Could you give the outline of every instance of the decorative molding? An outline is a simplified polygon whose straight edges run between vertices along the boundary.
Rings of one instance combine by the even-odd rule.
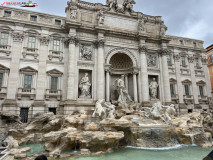
[[[182,84],[192,84],[192,83],[189,79],[185,79],[187,80],[182,81]]]
[[[69,38],[65,40],[65,43],[68,47],[69,44],[73,44],[78,45],[80,41],[78,37],[76,36],[70,36]]]
[[[91,68],[92,67],[93,68],[94,67],[94,63],[83,61],[78,61],[78,66],[87,68]]]
[[[20,72],[34,72],[32,73],[39,72],[37,70],[29,66],[25,67],[21,69],[20,68]]]
[[[188,58],[188,62],[191,63],[195,62],[194,61],[194,56],[189,56]]]
[[[148,49],[146,45],[140,45],[138,49],[139,49],[139,53],[145,53],[149,50]]]
[[[174,60],[178,62],[180,61],[180,56],[181,58],[180,54],[176,53],[172,56],[174,56]]]
[[[43,45],[48,45],[50,40],[50,37],[48,36],[41,36],[40,39],[40,44]]]
[[[115,48],[109,51],[105,59],[105,63],[108,64],[109,64],[110,60],[114,54],[115,55],[117,53],[122,53],[127,55],[132,59],[133,65],[133,66],[137,66],[138,62],[137,58],[136,58],[132,52],[125,48],[120,47],[116,47],[118,48]]]
[[[207,65],[208,60],[207,59],[206,57],[202,57],[201,60],[203,65]]]
[[[49,75],[58,75],[62,76],[63,74],[64,73],[56,69],[51,69],[53,70],[47,71],[48,76]]]
[[[14,13],[14,17],[22,18],[27,19],[29,14],[19,11],[15,11]]]
[[[101,40],[97,40],[93,42],[95,47],[97,48],[100,47],[104,47],[105,41],[104,39],[99,39]]]
[[[148,67],[155,67],[155,69],[158,65],[158,56],[155,54],[148,54],[147,57],[147,63]]]
[[[13,41],[16,42],[23,42],[24,36],[24,34],[19,32],[15,32],[11,35],[13,36]]]
[[[166,55],[171,54],[171,51],[167,48],[162,48],[158,50],[158,53],[161,55]]]
[[[92,59],[93,54],[92,51],[92,46],[87,45],[85,44],[81,44],[80,47],[80,59],[82,60],[86,60],[91,61]]]
[[[40,21],[47,23],[52,23],[53,20],[54,19],[47,16],[42,16],[40,15],[39,17]]]

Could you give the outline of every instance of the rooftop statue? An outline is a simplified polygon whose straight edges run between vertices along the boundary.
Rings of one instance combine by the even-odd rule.
[[[136,4],[134,0],[107,0],[106,3],[109,8],[109,10],[114,9],[115,9],[116,12],[123,12],[127,11],[132,12],[133,10],[133,4]]]

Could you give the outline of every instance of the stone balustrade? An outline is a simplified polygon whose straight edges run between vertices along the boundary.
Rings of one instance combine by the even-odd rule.
[[[8,56],[11,54],[11,46],[9,45],[0,45],[0,51],[1,53],[5,53],[7,57]]]
[[[61,90],[58,90],[46,89],[46,92],[45,97],[47,101],[49,98],[56,98],[57,100],[61,100],[62,92]]]
[[[35,60],[36,58],[37,60],[38,54],[38,49],[36,48],[32,48],[24,47],[24,51],[22,53],[23,57],[26,58],[26,56],[33,56]]]
[[[78,4],[79,6],[84,7],[91,8],[95,8],[97,6],[93,3],[86,2],[82,1],[79,1]]]
[[[63,59],[63,52],[61,51],[56,51],[50,50],[49,53],[48,57],[50,61],[51,60],[54,58],[59,59],[59,61],[62,61]]]
[[[35,97],[35,95],[36,91],[35,88],[18,88],[18,92],[17,97],[19,100],[23,97],[29,97],[32,101]]]

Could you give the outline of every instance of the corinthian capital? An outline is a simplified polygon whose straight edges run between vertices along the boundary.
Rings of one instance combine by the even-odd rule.
[[[65,44],[70,45],[68,44],[73,44],[78,45],[79,44],[79,40],[78,37],[74,36],[73,36],[69,37],[69,38],[65,40]]]
[[[24,38],[24,34],[19,32],[15,32],[11,35],[13,36],[13,41],[16,42],[22,42]]]
[[[47,36],[41,36],[40,39],[40,44],[43,45],[48,45],[49,43],[50,38]]]
[[[98,48],[99,47],[104,47],[105,41],[104,39],[102,39],[94,41],[94,46]]]
[[[193,56],[189,56],[188,59],[189,63],[193,63],[194,61],[194,57]]]
[[[140,45],[138,49],[139,49],[139,53],[146,53],[147,51],[148,50],[146,45]]]
[[[168,55],[172,52],[167,48],[162,48],[158,50],[158,53],[161,55]]]

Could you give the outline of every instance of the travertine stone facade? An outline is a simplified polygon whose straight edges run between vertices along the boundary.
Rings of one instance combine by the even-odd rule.
[[[125,85],[130,96],[136,103],[141,103],[143,107],[148,107],[158,100],[165,104],[174,103],[178,112],[181,113],[194,111],[209,110],[211,94],[211,90],[203,41],[180,37],[166,35],[167,28],[162,20],[160,16],[152,16],[143,14],[139,12],[134,12],[133,7],[134,1],[126,1],[122,0],[115,2],[107,1],[106,5],[90,3],[78,0],[72,0],[68,2],[66,9],[66,17],[52,15],[12,8],[4,7],[0,6],[0,31],[1,35],[0,56],[0,76],[1,80],[0,101],[0,110],[13,112],[19,114],[23,117],[29,115],[29,119],[34,113],[52,111],[58,114],[68,114],[76,110],[84,110],[91,111],[96,101],[103,98],[107,101],[114,101],[118,98],[114,82],[124,74]],[[91,96],[82,97],[79,87],[80,81],[86,72],[89,80]],[[149,84],[155,78],[158,84],[157,93],[157,99],[153,100],[150,96],[150,91]],[[5,11],[10,12],[12,14],[5,16]]]

